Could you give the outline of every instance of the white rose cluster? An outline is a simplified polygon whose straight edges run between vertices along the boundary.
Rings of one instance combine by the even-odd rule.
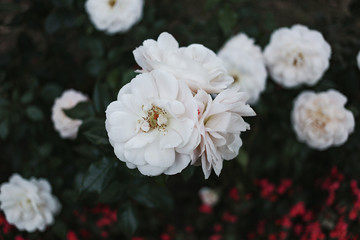
[[[265,62],[269,70],[271,77],[278,83],[287,88],[291,88],[301,84],[312,85],[316,84],[321,78],[329,66],[329,60],[331,53],[330,45],[326,42],[321,33],[315,30],[311,30],[305,26],[299,25],[295,25],[290,28],[281,28],[277,30],[272,34],[270,42],[265,48],[264,53]]]
[[[98,30],[105,31],[109,34],[128,31],[131,27],[141,19],[142,15],[143,8],[144,2],[143,0],[87,0],[85,4],[85,8],[88,13],[91,20],[95,26]]]
[[[136,61],[141,68],[140,73],[120,90],[116,101],[112,102],[107,108],[105,125],[108,133],[110,143],[114,148],[115,155],[130,168],[137,168],[143,175],[154,176],[164,173],[164,174],[172,175],[180,172],[191,163],[196,165],[201,163],[206,179],[210,175],[212,168],[218,176],[221,172],[223,159],[230,160],[236,156],[242,143],[240,133],[249,129],[249,125],[243,120],[242,116],[254,116],[255,112],[246,103],[248,96],[233,89],[224,90],[232,84],[233,79],[228,73],[221,59],[211,50],[200,44],[194,44],[181,48],[175,38],[168,33],[162,33],[157,40],[147,40],[133,52]],[[215,99],[211,98],[211,93],[218,93]]]
[[[238,89],[249,94],[248,104],[255,104],[258,100],[260,93],[264,91],[265,89],[267,74],[263,56],[260,47],[254,44],[254,40],[243,33],[240,33],[228,40],[218,53],[218,55],[223,61],[230,75],[234,77],[234,81],[230,87]]]
[[[306,91],[300,94],[295,100],[292,115],[293,126],[300,141],[305,142],[311,147],[320,150],[324,150],[332,146],[338,146],[343,144],[347,139],[349,134],[353,132],[355,123],[353,113],[343,107],[347,101],[347,98],[339,92],[335,90],[330,90],[317,94],[313,92]]]
[[[10,177],[9,182],[3,183],[0,188],[0,208],[4,211],[6,219],[9,223],[15,225],[20,230],[25,230],[29,232],[33,232],[37,230],[44,231],[46,227],[54,222],[54,215],[58,213],[61,207],[59,201],[51,193],[51,187],[47,180],[31,178],[30,180],[23,179],[20,175],[15,174]]]
[[[78,91],[72,90],[74,89],[70,89],[63,92],[63,93],[60,97],[56,99],[52,108],[52,120],[54,124],[55,129],[59,132],[60,136],[65,139],[75,139],[77,136],[78,130],[83,121],[72,119],[66,116],[63,109],[70,109],[76,106],[80,102],[86,101],[88,100],[87,96]]]

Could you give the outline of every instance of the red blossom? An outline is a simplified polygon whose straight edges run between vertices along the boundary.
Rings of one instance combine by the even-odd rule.
[[[67,234],[67,240],[79,240],[75,232],[73,231],[68,231]]]
[[[225,212],[222,217],[223,221],[231,223],[235,223],[237,221],[237,217],[227,212]]]
[[[25,240],[25,238],[21,237],[23,236],[18,235],[16,236],[15,236],[14,240]]]
[[[194,229],[191,225],[187,225],[185,228],[185,230],[187,233],[191,233],[195,230]]]
[[[207,214],[211,214],[212,212],[212,208],[211,206],[206,204],[202,204],[198,209],[199,212],[202,213]]]
[[[277,190],[278,194],[282,195],[283,194],[291,187],[293,182],[292,181],[291,179],[282,179],[279,186],[278,186]]]
[[[260,235],[264,235],[265,231],[265,226],[266,222],[267,221],[263,220],[259,222],[257,226],[257,233]]]
[[[229,192],[229,197],[235,201],[239,201],[240,199],[239,193],[237,188],[236,187],[232,188]]]
[[[215,224],[214,227],[213,226],[215,232],[221,232],[223,228],[221,224]]]
[[[221,240],[222,238],[222,236],[218,234],[213,234],[215,235],[210,236],[209,240]]]
[[[165,233],[163,233],[162,235],[161,233],[160,239],[163,240],[171,240],[171,238],[169,234]]]
[[[247,235],[249,240],[255,239],[256,238],[256,234],[254,233],[250,233]]]
[[[277,240],[276,236],[277,235],[273,233],[268,236],[268,240]]]
[[[104,238],[108,238],[109,237],[109,233],[106,231],[101,231],[101,237]]]
[[[348,224],[344,221],[343,217],[341,217],[338,222],[334,229],[330,232],[330,237],[333,238],[338,238],[340,240],[346,240],[347,238],[347,234]]]
[[[292,224],[291,219],[289,217],[285,216],[281,219],[276,221],[276,224],[280,225],[285,228],[289,228],[287,229],[291,228]]]
[[[304,202],[300,201],[291,208],[289,215],[292,218],[294,218],[298,216],[303,216],[305,213],[306,212]]]
[[[296,224],[294,227],[294,233],[298,236],[302,233],[303,229],[303,226],[300,224]]]

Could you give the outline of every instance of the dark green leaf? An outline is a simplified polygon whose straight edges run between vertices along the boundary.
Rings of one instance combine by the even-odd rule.
[[[116,171],[116,164],[117,162],[112,161],[106,158],[102,160],[94,163],[90,165],[87,171],[83,177],[81,186],[79,190],[80,194],[86,193],[89,192],[94,192],[100,194],[110,183],[112,181]]]
[[[109,91],[106,84],[98,83],[95,86],[93,95],[93,99],[92,97],[94,103],[95,109],[98,113],[104,114],[107,107],[110,104],[111,100],[110,92]]]
[[[132,206],[130,202],[126,202],[119,207],[118,212],[118,222],[120,230],[129,238],[133,235],[137,228],[138,224],[138,222],[135,210],[133,206]]]
[[[9,130],[9,123],[7,119],[3,120],[0,124],[0,136],[3,140],[4,139],[8,136]]]
[[[160,208],[171,209],[173,204],[173,202],[170,194],[167,190],[166,188],[159,186],[155,184],[141,184],[136,187],[136,189],[133,189],[131,193],[130,193],[133,199],[139,203],[150,208]]]
[[[45,28],[46,32],[51,33],[49,34],[54,33],[59,30],[62,24],[62,18],[60,14],[56,11],[54,12],[53,12],[46,18],[45,23]]]
[[[86,138],[91,142],[97,145],[104,145],[109,144],[107,133],[104,127],[100,127],[102,128],[94,128],[87,131],[83,133]]]
[[[74,119],[79,119],[83,120],[91,117],[94,116],[94,111],[92,106],[90,102],[79,102],[76,106],[70,109],[63,109],[63,110],[68,117]]]
[[[30,106],[26,108],[26,113],[29,118],[34,121],[41,121],[43,118],[44,117],[42,112],[38,107],[34,106]]]
[[[66,237],[67,233],[67,229],[66,225],[63,221],[59,220],[57,220],[52,228],[52,230],[59,239],[64,239],[68,238]]]
[[[183,170],[181,174],[185,181],[187,181],[194,175],[195,171],[195,167],[193,166],[188,166],[187,168]]]
[[[230,35],[232,30],[233,29],[235,25],[237,20],[237,16],[235,12],[229,7],[227,7],[220,10],[218,16],[218,23],[225,35]]]

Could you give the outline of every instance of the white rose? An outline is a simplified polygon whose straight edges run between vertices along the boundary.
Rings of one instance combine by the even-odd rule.
[[[357,65],[360,70],[360,50],[357,56]]]
[[[54,124],[55,129],[59,132],[61,137],[65,139],[65,138],[74,139],[77,137],[78,130],[83,121],[80,120],[75,120],[68,117],[64,113],[63,109],[70,109],[76,106],[80,102],[86,101],[89,99],[85,95],[80,92],[76,91],[72,89],[70,89],[63,92],[62,96],[56,99],[52,108],[52,120]]]
[[[164,71],[159,70],[155,70],[150,73],[144,73],[139,75],[126,85],[119,92],[117,101],[112,102],[108,107],[106,111],[106,127],[111,145],[114,147],[114,151],[116,155],[120,160],[125,162],[129,168],[138,168],[143,175],[154,176],[163,173],[171,175],[181,172],[190,162],[190,154],[199,143],[199,137],[195,125],[197,121],[197,113],[196,104],[193,99],[192,93],[185,83],[176,80],[174,76]]]
[[[129,30],[132,26],[140,20],[142,16],[143,6],[144,5],[143,0],[87,0],[85,4],[86,11],[87,11],[91,20],[97,29],[112,34],[119,32],[125,32]]]
[[[199,195],[201,200],[203,204],[210,206],[214,206],[218,201],[219,200],[219,196],[217,192],[207,187],[204,187],[199,190]]]
[[[229,74],[235,79],[231,86],[249,94],[249,98],[248,103],[255,104],[258,100],[260,93],[264,91],[265,89],[267,74],[262,53],[260,47],[254,44],[254,40],[248,37],[245,34],[241,33],[228,40],[221,50],[218,52],[218,56],[223,60]]]
[[[24,179],[17,174],[13,174],[7,183],[2,183],[0,190],[0,201],[1,205],[0,208],[4,211],[6,218],[9,223],[15,225],[20,230],[25,230],[29,232],[33,232],[37,230],[44,231],[46,227],[54,222],[54,215],[60,210],[61,206],[58,200],[51,193],[51,187],[46,179],[37,179],[32,178],[29,180]]]
[[[195,97],[198,104],[199,122],[198,126],[201,136],[201,141],[199,145],[195,150],[192,157],[193,159],[192,164],[196,165],[201,164],[206,180],[210,175],[212,167],[218,176],[222,170],[223,160],[230,160],[236,157],[238,154],[239,149],[242,144],[240,133],[249,129],[249,125],[244,121],[243,116],[253,116],[256,114],[249,105],[245,104],[248,98],[247,93],[239,92],[235,89],[227,89],[218,94],[214,100],[205,91],[199,90]]]
[[[316,93],[308,91],[303,92],[295,99],[292,114],[292,120],[295,131],[299,140],[306,143],[311,147],[319,150],[323,150],[333,146],[338,146],[343,144],[347,139],[349,134],[353,132],[355,123],[353,114],[344,108],[347,98],[336,90],[327,90],[329,91],[316,94]]]
[[[160,69],[165,70],[174,75],[178,80],[186,82],[186,83],[194,93],[200,88],[209,93],[218,93],[230,85],[233,81],[232,77],[228,74],[223,62],[213,51],[200,44],[193,44],[187,47],[179,48],[179,45],[175,38],[169,33],[163,33],[159,36],[157,41],[153,40],[148,40],[144,41],[143,45],[134,50],[133,54],[138,65],[143,68],[141,72],[149,72],[155,69]]]
[[[311,30],[304,26],[300,25],[295,25],[291,28],[281,28],[277,30],[272,34],[270,42],[266,47],[264,51],[265,62],[270,72],[271,77],[277,82],[285,87],[290,88],[302,84],[313,85],[317,83],[329,66],[329,61],[331,53],[331,49],[328,43],[324,39],[321,33],[315,30]]]

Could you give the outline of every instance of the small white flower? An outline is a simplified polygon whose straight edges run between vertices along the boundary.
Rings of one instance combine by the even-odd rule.
[[[267,74],[262,53],[260,47],[254,44],[254,40],[248,37],[245,34],[241,33],[228,40],[221,50],[218,52],[218,56],[222,59],[229,73],[234,79],[234,83],[229,87],[234,87],[249,94],[249,98],[248,102],[251,104],[255,104],[258,100],[260,93],[265,90]]]
[[[143,6],[143,0],[87,0],[85,4],[85,8],[89,15],[91,20],[97,29],[112,34],[119,32],[125,32],[129,30],[132,26],[140,20],[142,16]]]
[[[179,48],[179,44],[171,34],[164,32],[159,36],[157,41],[151,39],[144,41],[143,45],[134,50],[133,53],[136,61],[141,68],[142,66],[142,72],[149,72],[155,69],[160,69],[165,70],[174,75],[178,80],[183,81],[189,86],[192,91],[196,93],[199,88],[209,93],[218,93],[230,85],[233,81],[232,77],[228,74],[223,62],[213,51],[200,44],[193,44],[187,47]]]
[[[360,70],[360,50],[357,56],[357,65]]]
[[[29,180],[24,179],[17,174],[13,174],[8,182],[1,185],[0,191],[0,201],[1,205],[0,208],[4,211],[6,218],[9,223],[15,225],[20,230],[25,230],[29,232],[33,232],[37,230],[44,231],[46,227],[54,222],[54,215],[60,210],[61,206],[58,200],[51,193],[51,187],[46,179],[36,179],[32,178]]]
[[[219,200],[219,196],[217,192],[207,187],[204,187],[199,190],[199,195],[201,200],[203,204],[210,206],[214,206],[218,201]]]
[[[272,34],[270,42],[266,47],[264,51],[265,62],[270,72],[271,77],[277,82],[285,87],[290,88],[302,84],[313,85],[317,83],[328,68],[331,51],[330,45],[326,42],[321,33],[315,30],[311,30],[305,26],[299,25],[295,25],[291,28],[281,28],[277,30]]]
[[[335,90],[327,90],[329,91],[316,94],[316,93],[308,91],[303,92],[295,99],[294,106],[292,113],[292,120],[294,128],[299,140],[306,143],[311,147],[319,150],[323,150],[333,146],[339,146],[346,142],[349,134],[353,132],[355,123],[353,113],[343,107],[348,99],[339,92]]]
[[[115,154],[120,160],[125,162],[129,168],[137,168],[143,175],[154,176],[163,173],[171,175],[181,172],[191,161],[190,155],[199,143],[199,137],[198,132],[194,125],[197,123],[197,108],[191,92],[185,83],[179,81],[172,75],[164,71],[159,70],[155,70],[150,73],[144,73],[139,75],[126,85],[119,92],[117,101],[112,102],[108,107],[106,111],[106,127],[111,145],[114,147]]]
[[[192,157],[193,159],[192,164],[196,165],[201,164],[206,180],[210,175],[212,167],[218,176],[222,170],[223,160],[230,160],[236,157],[242,144],[240,133],[249,129],[249,125],[244,121],[243,116],[253,116],[256,114],[249,105],[245,104],[248,98],[247,93],[239,92],[235,89],[227,89],[218,94],[214,100],[212,100],[211,96],[202,90],[199,90],[195,97],[198,105],[198,114],[199,122],[198,126],[201,137],[201,141],[199,145],[195,150]]]
[[[64,113],[63,109],[70,109],[77,105],[80,102],[87,101],[88,98],[80,92],[76,91],[72,89],[70,89],[63,92],[62,96],[56,99],[52,108],[52,120],[54,124],[55,129],[59,132],[61,137],[65,139],[65,138],[74,139],[77,137],[78,130],[83,121],[79,120],[75,120],[68,117]]]

